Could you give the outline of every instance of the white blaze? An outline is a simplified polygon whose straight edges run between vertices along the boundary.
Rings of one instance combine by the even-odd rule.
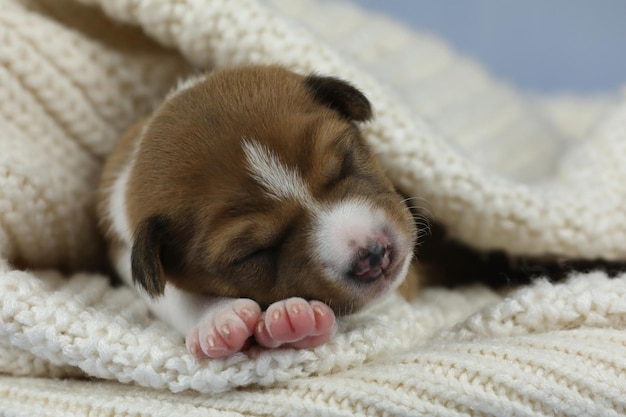
[[[242,143],[242,147],[248,163],[248,167],[254,179],[265,189],[268,196],[273,199],[280,200],[288,198],[292,198],[296,200],[306,207],[311,207],[313,204],[313,199],[306,185],[296,170],[287,166],[282,162],[277,154],[258,142],[244,139]]]

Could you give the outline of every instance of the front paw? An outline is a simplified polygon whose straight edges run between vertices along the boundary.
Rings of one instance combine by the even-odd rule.
[[[255,301],[248,299],[225,300],[218,305],[212,307],[201,320],[187,335],[186,344],[189,351],[198,359],[226,357],[242,350],[250,336],[254,335],[254,330],[261,316],[261,309]]]
[[[254,337],[260,345],[271,348],[280,346],[298,348],[312,348],[327,342],[336,332],[336,325],[335,316],[330,307],[319,301],[308,301],[301,298],[291,298],[273,303],[262,315],[256,327]]]
[[[227,299],[211,307],[200,321],[187,335],[186,344],[189,351],[198,359],[226,357],[242,350],[252,335],[260,345],[269,348],[283,347],[302,348],[310,348],[323,344],[332,338],[336,331],[336,323],[333,311],[324,303],[317,301],[308,301],[301,298],[291,298],[274,303],[263,313],[255,301],[248,299]]]

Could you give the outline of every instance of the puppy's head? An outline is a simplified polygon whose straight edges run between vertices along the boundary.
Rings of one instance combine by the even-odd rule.
[[[155,113],[147,126],[139,144],[130,178],[127,202],[130,220],[135,232],[132,254],[133,279],[155,297],[162,293],[167,282],[185,290],[213,295],[252,298],[264,307],[280,299],[296,296],[324,301],[339,314],[353,312],[373,299],[398,285],[406,272],[413,248],[414,227],[410,213],[368,149],[355,123],[371,118],[370,103],[360,91],[343,81],[329,77],[298,75],[280,67],[248,67],[216,71],[187,83],[169,97]]]

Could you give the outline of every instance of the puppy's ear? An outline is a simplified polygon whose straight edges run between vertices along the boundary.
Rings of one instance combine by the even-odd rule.
[[[171,225],[171,221],[166,216],[154,215],[142,221],[139,225],[136,232],[131,254],[131,262],[132,278],[134,283],[144,288],[149,295],[154,298],[163,294],[166,284],[161,256],[163,246],[167,241]]]
[[[320,102],[337,111],[344,118],[351,121],[364,121],[369,120],[372,116],[371,104],[362,92],[347,82],[334,77],[326,77],[311,75],[305,78],[305,85],[312,93],[314,98]]]

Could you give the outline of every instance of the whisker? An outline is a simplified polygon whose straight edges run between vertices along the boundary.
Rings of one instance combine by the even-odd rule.
[[[402,203],[405,203],[409,201],[418,200],[422,201],[427,204],[430,205],[430,202],[426,199],[423,197],[417,196],[413,196],[415,197],[408,197],[402,200]]]
[[[431,230],[432,226],[430,223],[421,221],[414,221],[415,226],[419,229],[426,229]]]
[[[430,225],[431,223],[430,219],[424,217],[418,216],[412,216],[412,218],[416,224],[421,224]]]
[[[412,210],[412,215],[415,217],[421,217],[425,219],[429,219],[433,217],[434,216],[428,216],[422,213],[418,212],[413,212]]]
[[[410,205],[412,206],[407,206],[407,208],[413,212],[417,212],[421,214],[425,214],[427,216],[432,218],[433,217],[432,213],[428,208],[421,206]]]
[[[428,207],[419,205],[411,204],[412,205],[407,205],[408,208],[417,209],[425,211],[430,211],[430,209]]]
[[[428,233],[432,234],[432,232],[431,225],[427,223],[417,223],[417,222],[415,223],[418,228],[419,231],[423,231],[424,230],[428,231]]]
[[[431,233],[432,235],[432,229],[427,225],[417,225],[417,229],[418,233],[425,232],[430,235]]]
[[[416,207],[418,203],[419,204],[423,210],[427,211],[432,208],[432,204],[427,200],[425,198],[419,197],[412,197],[410,198],[406,198],[402,200],[400,204],[404,204],[409,205],[413,207]]]

